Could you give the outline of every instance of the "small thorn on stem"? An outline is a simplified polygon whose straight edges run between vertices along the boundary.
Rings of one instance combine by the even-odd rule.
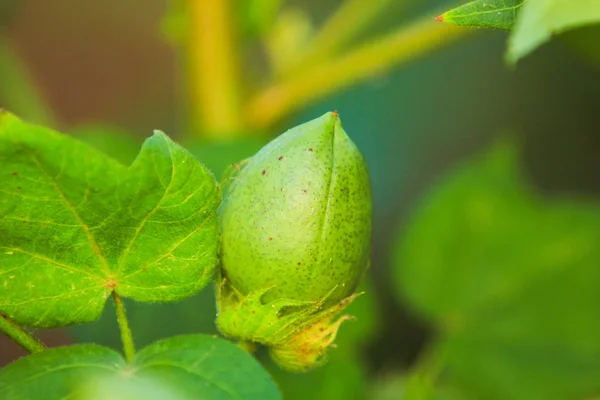
[[[443,22],[444,20],[444,19],[443,15],[442,15],[432,18],[437,21]]]

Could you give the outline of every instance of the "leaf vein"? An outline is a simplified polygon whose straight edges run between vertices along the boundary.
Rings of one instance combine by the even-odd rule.
[[[79,214],[77,210],[64,193],[58,184],[58,183],[45,169],[41,163],[36,157],[35,153],[31,152],[31,158],[38,167],[50,181],[58,195],[63,199],[64,203],[71,212],[76,220],[81,226],[89,241],[91,250],[98,258],[107,276],[110,276],[110,269],[96,241],[94,236],[85,222]]]

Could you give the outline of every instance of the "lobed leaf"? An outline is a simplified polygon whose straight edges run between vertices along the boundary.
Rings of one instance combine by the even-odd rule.
[[[215,321],[216,306],[213,285],[210,286],[196,295],[174,303],[152,304],[130,301],[126,302],[127,315],[131,329],[136,334],[135,341],[137,346],[145,346],[159,339],[181,334],[200,332],[211,334],[217,332]],[[235,163],[256,153],[265,143],[264,139],[244,139],[228,142],[215,142],[193,141],[186,143],[186,148],[219,178],[225,169]],[[122,345],[118,326],[114,316],[114,310],[109,308],[101,317],[92,324],[78,325],[69,328],[69,333],[78,342],[92,342],[119,349]],[[77,130],[77,137],[114,158],[121,159],[128,156],[132,160],[137,152],[132,155],[130,151],[123,151],[134,147],[124,134],[115,134],[113,129],[91,127],[94,129]],[[158,319],[162,324],[155,324]]]
[[[185,150],[159,131],[145,142],[139,155],[129,168],[73,139],[44,128],[28,124],[7,113],[0,113],[0,162],[4,167],[0,174],[0,287],[4,288],[0,301],[0,311],[21,324],[30,326],[51,327],[91,321],[99,316],[107,298],[114,289],[122,296],[145,302],[174,301],[194,294],[210,281],[217,261],[216,253],[218,241],[216,211],[220,201],[220,194],[213,176]]]
[[[33,400],[68,398],[95,399],[106,398],[102,394],[109,394],[111,399],[138,399],[159,398],[170,399],[246,399],[268,400],[281,398],[273,381],[253,357],[238,347],[224,340],[204,335],[190,335],[175,337],[154,343],[138,353],[131,365],[127,365],[119,354],[109,349],[94,345],[81,345],[55,348],[20,359],[0,371],[0,390],[3,399],[10,400],[24,399]]]

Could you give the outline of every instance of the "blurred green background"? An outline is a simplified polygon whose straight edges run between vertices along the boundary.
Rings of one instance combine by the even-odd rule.
[[[398,399],[402,398],[479,399],[590,399],[600,395],[600,143],[598,120],[600,113],[599,28],[578,29],[556,39],[509,69],[503,61],[507,32],[470,29],[466,34],[441,26],[430,18],[458,3],[450,1],[229,0],[184,1],[146,0],[107,0],[99,2],[56,0],[0,0],[0,106],[28,119],[74,135],[127,164],[134,158],[142,141],[158,128],[184,145],[219,176],[227,165],[252,155],[274,135],[331,110],[339,110],[344,127],[364,155],[370,169],[375,207],[372,267],[364,285],[367,293],[352,305],[357,321],[343,326],[327,366],[300,376],[280,371],[259,352],[287,399]],[[174,304],[127,304],[136,344],[141,347],[157,339],[180,333],[216,333],[214,302],[210,288],[193,297]],[[312,99],[311,95],[259,97],[275,84],[298,81],[312,92],[348,75],[353,66],[334,60],[406,28],[406,42],[422,35],[431,39],[417,40],[405,59],[391,57],[382,49],[355,63],[381,65],[364,74],[358,73]],[[112,306],[95,324],[41,333],[50,343],[95,342],[121,348]],[[345,3],[353,3],[359,12],[348,12],[311,58],[297,58]],[[0,337],[0,366],[20,356],[16,346]],[[313,88],[301,79],[328,62],[333,65]],[[349,29],[353,35],[334,49],[336,34]]]

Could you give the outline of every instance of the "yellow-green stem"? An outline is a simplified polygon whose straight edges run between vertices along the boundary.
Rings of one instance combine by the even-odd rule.
[[[45,347],[40,341],[18,324],[1,314],[0,315],[0,331],[4,333],[23,348],[30,353],[35,353],[43,351]]]
[[[389,4],[390,0],[346,0],[326,22],[324,26],[317,32],[306,49],[305,53],[300,55],[299,62],[292,68],[291,73],[303,70],[308,66],[320,60],[329,58],[344,45],[353,39]]]
[[[134,357],[135,353],[135,348],[133,340],[131,331],[129,325],[126,314],[125,307],[122,300],[118,294],[113,291],[112,295],[117,317],[118,324],[120,329],[122,342],[123,344],[125,357],[127,362],[131,363]]]
[[[218,138],[236,135],[240,129],[240,114],[239,93],[240,87],[238,49],[236,45],[235,22],[233,15],[233,5],[231,0],[193,0],[189,2],[191,19],[191,28],[188,53],[191,93],[191,115],[194,120],[193,124],[205,137]]]
[[[449,44],[461,37],[470,34],[473,30],[459,28],[436,22],[426,17],[400,29],[396,32],[377,39],[358,48],[297,75],[268,87],[251,100],[246,108],[245,120],[248,125],[255,128],[268,128],[285,116],[297,108],[342,88],[358,82],[393,67],[410,61],[439,47]]]

